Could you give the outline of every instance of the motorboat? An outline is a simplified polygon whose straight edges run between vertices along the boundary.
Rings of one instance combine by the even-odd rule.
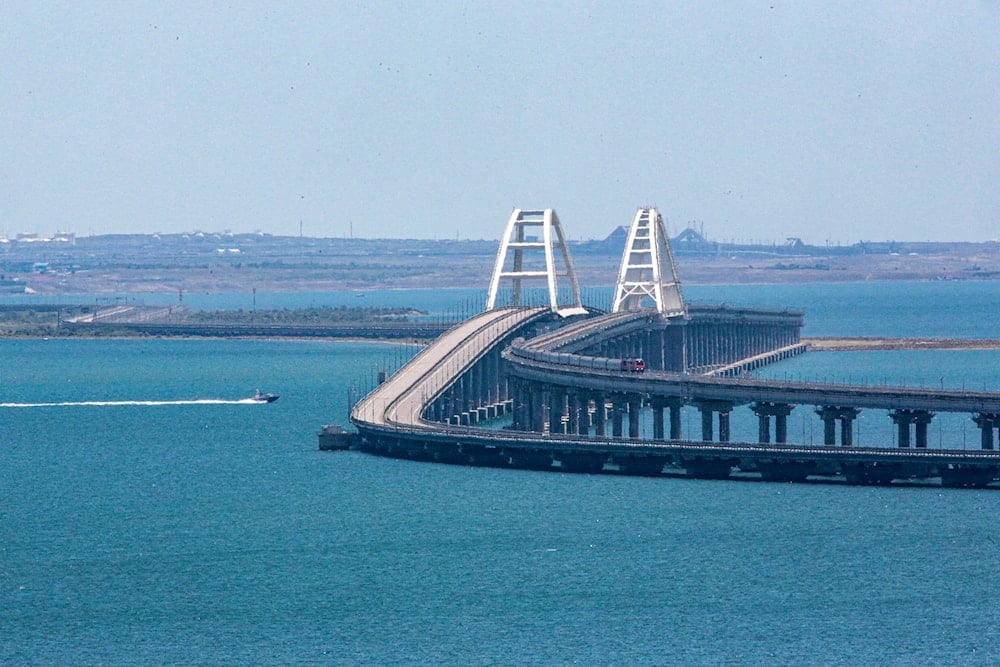
[[[257,388],[251,398],[256,402],[267,403],[271,403],[278,400],[279,396],[275,394],[269,393],[263,393]]]

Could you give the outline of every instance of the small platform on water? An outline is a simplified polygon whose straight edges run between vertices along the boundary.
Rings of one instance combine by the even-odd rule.
[[[358,437],[357,432],[345,431],[340,425],[334,424],[329,424],[324,426],[317,432],[319,449],[325,451],[348,450],[354,446]]]

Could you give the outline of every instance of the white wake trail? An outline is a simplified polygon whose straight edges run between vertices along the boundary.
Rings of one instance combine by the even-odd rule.
[[[25,408],[58,407],[97,406],[103,407],[110,406],[168,406],[191,405],[262,405],[267,403],[250,398],[233,400],[225,399],[205,399],[158,401],[73,401],[38,403],[0,403],[0,408]]]

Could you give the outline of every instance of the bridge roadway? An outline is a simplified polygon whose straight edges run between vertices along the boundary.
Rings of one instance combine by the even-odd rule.
[[[440,430],[444,425],[422,419],[421,414],[428,403],[470,367],[493,345],[507,334],[533,321],[549,315],[548,308],[505,308],[488,311],[463,322],[447,331],[425,348],[385,382],[364,398],[352,409],[351,419],[356,425],[377,429],[397,429],[425,431]]]
[[[796,405],[837,406],[899,410],[983,413],[1000,413],[1000,393],[964,390],[876,385],[844,385],[728,377],[659,371],[632,373],[603,369],[606,360],[596,357],[550,352],[540,348],[534,341],[516,343],[505,352],[504,358],[517,367],[516,375],[528,380],[610,392],[682,397],[686,403],[701,401],[715,401],[739,404],[762,402]]]
[[[685,466],[688,476],[726,478],[735,466],[760,470],[765,480],[804,480],[808,474],[839,475],[848,482],[887,484],[895,478],[940,476],[946,485],[983,487],[998,476],[1000,454],[994,450],[908,449],[863,447],[841,448],[805,445],[677,440],[661,441],[586,435],[568,435],[460,426],[425,420],[424,408],[489,350],[527,324],[552,316],[545,308],[507,308],[484,313],[453,327],[357,404],[349,417],[361,434],[360,449],[381,455],[463,464],[586,472],[615,471],[625,474],[658,475],[667,464]],[[665,374],[640,375],[558,367],[553,363],[521,359],[514,362],[535,367],[550,380],[560,371],[591,378],[595,385],[606,389],[609,383],[626,382],[632,391],[652,390],[662,394],[665,381],[678,390],[704,389],[707,394],[752,401],[767,395],[786,400],[794,390],[796,401],[821,403],[835,398],[858,404],[857,388],[806,385],[789,388],[789,384]],[[972,392],[954,392],[962,396],[946,397],[941,405],[965,410],[975,401],[975,409],[1000,409],[997,396]],[[862,387],[882,408],[893,393],[907,401],[939,392]]]

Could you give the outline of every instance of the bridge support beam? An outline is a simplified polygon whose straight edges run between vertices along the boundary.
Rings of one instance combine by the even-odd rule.
[[[629,437],[634,439],[640,436],[639,430],[641,409],[642,401],[640,397],[636,396],[631,396],[627,402],[629,418]]]
[[[823,406],[815,411],[824,422],[824,445],[832,446],[836,445],[836,432],[837,428],[836,421],[840,421],[840,443],[842,447],[853,447],[853,420],[861,413],[859,409],[851,407],[829,406]]]
[[[650,401],[653,413],[653,439],[658,440],[666,440],[666,423],[664,410],[669,408],[669,439],[676,440],[681,438],[681,411],[682,403],[680,398],[674,397],[653,397]]]
[[[675,399],[669,403],[670,417],[670,440],[678,440],[682,438],[681,417],[681,408],[682,404],[680,399]]]
[[[656,440],[664,440],[664,411],[665,405],[662,399],[657,399],[655,398],[651,400],[651,405],[653,413],[653,438]]]
[[[990,450],[994,449],[994,430],[1000,429],[1000,414],[984,413],[980,413],[972,417],[973,420],[981,430],[981,445],[983,450]]]
[[[997,477],[1000,472],[1000,468],[993,466],[974,466],[951,465],[943,468],[939,471],[943,486],[953,488],[984,488]]]
[[[730,414],[734,406],[733,402],[723,401],[701,401],[696,404],[701,413],[702,427],[702,440],[708,442],[714,441],[713,427],[714,415],[718,412],[718,442],[726,442],[730,441]]]
[[[775,418],[775,442],[779,444],[787,444],[787,417],[795,406],[788,404],[781,404],[769,402],[757,402],[751,406],[754,413],[758,416],[759,424],[759,443],[771,443],[771,417]]]
[[[606,398],[603,393],[599,392],[593,395],[594,409],[594,423],[595,435],[599,437],[606,437],[607,411]]]
[[[561,387],[550,387],[549,432],[553,434],[562,434],[566,431],[563,419],[565,415],[565,408],[567,400],[567,391]]]
[[[665,465],[669,461],[669,457],[665,456],[648,455],[644,456],[640,455],[615,455],[612,460],[618,467],[620,473],[625,475],[646,476],[656,476],[661,474]]]
[[[581,432],[581,404],[585,406],[585,400],[581,400],[581,396],[579,391],[571,389],[568,394],[568,409],[567,432],[573,435],[579,435]]]
[[[915,447],[920,448],[926,448],[928,444],[928,425],[935,414],[928,411],[900,409],[890,412],[890,417],[897,426],[898,432],[898,447],[907,448],[911,445],[910,430],[911,423],[915,426]]]
[[[607,453],[577,452],[560,452],[554,455],[559,461],[561,469],[571,472],[595,474],[602,471],[605,463],[608,459]]]
[[[624,414],[626,407],[621,396],[616,396],[612,398],[612,433],[613,437],[623,437]]]

